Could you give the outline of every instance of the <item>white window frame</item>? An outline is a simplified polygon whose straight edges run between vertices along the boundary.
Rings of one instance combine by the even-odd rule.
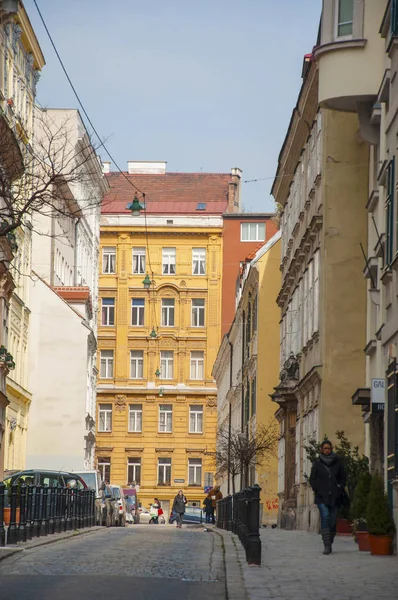
[[[98,422],[98,431],[101,432],[107,432],[107,433],[112,431],[112,404],[108,403],[99,403]]]
[[[205,299],[201,298],[193,298],[191,301],[191,326],[197,328],[203,328],[205,325]],[[193,302],[200,302],[204,304],[195,306]],[[200,323],[202,317],[203,324]]]
[[[103,297],[101,300],[101,325],[107,327],[115,327],[115,298],[107,297]],[[113,305],[109,304],[104,304],[104,300],[113,300]]]
[[[175,298],[162,298],[161,303],[161,327],[175,327]]]
[[[144,363],[144,354],[142,350],[130,350],[130,379],[143,379]]]
[[[132,483],[134,480],[136,484],[140,485],[141,481],[141,471],[142,463],[141,458],[135,457],[128,457],[127,462],[127,480],[128,484]],[[133,477],[129,477],[129,471],[132,466],[133,473]],[[137,469],[138,471],[138,478],[137,475]]]
[[[196,434],[203,434],[203,424],[204,414],[203,405],[189,405],[189,433]]]
[[[145,274],[146,270],[146,247],[133,247],[132,252],[132,273],[135,275],[141,275]],[[135,260],[134,260],[137,256],[137,264],[136,269],[134,265]]]
[[[157,484],[166,486],[171,485],[171,471],[172,463],[171,458],[162,457],[158,459],[158,477]],[[163,472],[161,479],[160,475],[161,470]]]
[[[173,351],[161,351],[160,354],[161,376],[162,379],[173,379],[174,375],[174,355]]]
[[[142,419],[143,415],[142,404],[129,404],[129,414],[128,431],[134,433],[142,433]]]
[[[100,350],[100,378],[105,379],[112,379],[114,375],[114,350]]]
[[[339,23],[339,16],[340,0],[335,0],[335,7],[334,5],[335,10],[334,39],[340,41],[344,40],[348,40],[353,38],[354,27],[355,7],[355,0],[353,0],[353,10],[352,21],[350,21]],[[351,33],[339,36],[339,26],[349,24],[350,22],[352,26]]]
[[[206,248],[201,248],[192,248],[192,274],[196,276],[201,276],[206,275]]]
[[[163,247],[162,250],[162,275],[176,275],[176,247]]]
[[[201,458],[188,458],[188,485],[191,486],[202,487],[202,476],[203,466]]]
[[[264,242],[266,239],[266,226],[264,222],[256,222],[252,221],[254,222],[241,222],[241,242]],[[253,225],[257,226],[256,227],[256,234],[255,238],[248,237],[244,240],[244,228],[247,227],[247,236],[249,235],[250,230]],[[263,238],[259,238],[259,228],[261,225],[264,229],[264,234]]]
[[[101,481],[105,481],[110,482],[111,461],[110,457],[98,457],[97,466],[99,473],[100,471],[101,477]]]
[[[143,327],[145,323],[145,298],[131,298],[131,322],[132,326],[137,327]],[[134,301],[139,301],[143,301],[143,304],[134,306]],[[142,323],[139,322],[142,320]],[[134,316],[136,317],[134,320]]]
[[[173,404],[160,404],[159,406],[158,433],[172,433],[173,425]]]
[[[204,351],[191,351],[190,356],[190,380],[204,380]]]
[[[102,248],[102,274],[112,274],[116,273],[116,246],[107,246]]]

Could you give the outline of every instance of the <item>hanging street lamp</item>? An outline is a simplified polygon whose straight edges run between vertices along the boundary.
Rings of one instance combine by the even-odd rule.
[[[139,216],[142,209],[143,210],[144,208],[140,203],[137,196],[137,193],[135,193],[134,198],[132,203],[128,204],[126,208],[131,211],[133,217],[134,216]]]
[[[150,337],[154,339],[155,338],[157,337],[157,334],[153,326],[151,333],[150,332]]]
[[[161,372],[158,367],[157,370],[155,372],[156,377],[160,377],[161,373]]]

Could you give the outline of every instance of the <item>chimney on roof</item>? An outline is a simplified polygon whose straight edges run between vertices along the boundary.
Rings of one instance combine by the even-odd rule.
[[[242,170],[239,168],[231,168],[231,178],[229,183],[228,192],[228,202],[227,213],[236,213],[240,212],[241,208],[241,182]]]
[[[109,161],[102,161],[102,170],[103,174],[107,174],[110,173],[110,168],[111,162]]]
[[[167,162],[165,161],[128,161],[128,174],[165,174]]]

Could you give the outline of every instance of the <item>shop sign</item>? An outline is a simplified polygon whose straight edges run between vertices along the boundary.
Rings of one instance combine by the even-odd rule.
[[[371,381],[371,413],[376,414],[384,412],[385,406],[385,378],[373,378]]]

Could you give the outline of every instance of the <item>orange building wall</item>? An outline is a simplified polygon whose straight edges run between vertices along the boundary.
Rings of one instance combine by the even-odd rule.
[[[255,251],[272,237],[276,232],[278,228],[272,214],[264,215],[243,214],[237,215],[223,215],[223,253],[222,296],[222,336],[229,331],[231,325],[235,314],[235,299],[236,283],[239,272],[240,262],[244,261],[248,256]],[[241,242],[241,222],[265,222],[265,242]]]

